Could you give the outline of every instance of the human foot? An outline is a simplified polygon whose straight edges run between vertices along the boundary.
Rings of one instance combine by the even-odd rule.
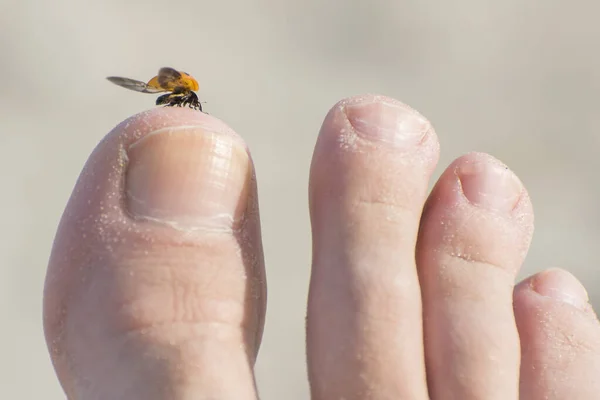
[[[428,197],[425,189],[438,157],[438,139],[426,119],[402,103],[380,96],[363,96],[342,101],[328,112],[316,146],[311,172],[310,194],[314,257],[308,309],[307,350],[311,390],[313,399],[518,399],[555,399],[593,399],[600,388],[600,329],[581,285],[565,271],[553,270],[536,275],[513,289],[514,279],[527,250],[533,229],[532,208],[524,187],[512,173],[491,156],[475,153],[459,158],[444,173]],[[47,341],[57,373],[69,399],[257,399],[252,367],[260,344],[264,320],[266,290],[254,171],[246,148],[241,138],[214,117],[183,109],[156,109],[123,122],[101,142],[88,161],[62,218],[50,262],[46,285],[44,315]]]

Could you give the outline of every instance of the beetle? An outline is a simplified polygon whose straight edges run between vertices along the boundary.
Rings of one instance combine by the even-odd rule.
[[[203,112],[201,104],[195,91],[199,90],[199,85],[196,79],[186,72],[178,71],[173,68],[168,67],[164,67],[159,70],[158,74],[147,82],[140,81],[123,77],[106,77],[109,81],[119,86],[135,91],[143,93],[157,93],[170,92],[160,96],[156,99],[156,105],[187,107]]]

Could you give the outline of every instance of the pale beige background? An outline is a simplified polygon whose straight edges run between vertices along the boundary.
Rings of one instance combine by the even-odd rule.
[[[105,81],[105,75],[122,75],[147,80],[162,66],[173,66],[199,77],[206,110],[229,123],[248,140],[257,168],[269,284],[269,304],[266,332],[256,372],[263,399],[306,399],[308,395],[304,362],[303,326],[310,258],[310,238],[307,203],[307,178],[312,149],[321,121],[330,106],[345,96],[374,91],[397,97],[417,108],[432,121],[440,137],[442,154],[436,177],[453,158],[473,150],[490,152],[511,166],[530,189],[536,213],[536,235],[522,275],[552,266],[564,266],[585,282],[595,303],[600,306],[598,257],[600,183],[597,178],[600,113],[600,24],[600,5],[593,1],[496,1],[466,0],[459,2],[370,0],[155,1],[0,0],[0,167],[2,171],[2,225],[0,245],[0,399],[63,399],[49,362],[41,327],[42,284],[55,228],[79,171],[93,147],[120,120],[152,106],[156,96],[128,92]]]

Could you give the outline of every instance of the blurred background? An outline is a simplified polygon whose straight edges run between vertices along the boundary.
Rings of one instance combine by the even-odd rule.
[[[342,97],[369,92],[391,95],[413,106],[433,122],[441,142],[441,159],[435,177],[455,158],[469,151],[487,151],[509,165],[523,180],[531,194],[536,214],[536,234],[521,277],[555,265],[569,270],[584,282],[596,307],[600,306],[599,254],[596,248],[600,233],[600,183],[597,178],[600,113],[599,4],[591,1],[517,0],[496,1],[464,0],[460,2],[356,0],[153,1],[0,0],[0,141],[4,215],[0,235],[0,313],[4,320],[0,334],[0,397],[8,399],[64,399],[51,366],[44,341],[41,322],[42,290],[46,264],[59,218],[83,164],[98,141],[122,119],[153,106],[156,96],[127,91],[104,80],[109,74],[147,80],[165,65],[189,72],[200,80],[200,95],[206,111],[224,120],[246,138],[256,163],[269,285],[269,302],[265,336],[256,370],[262,399],[308,399],[304,349],[304,317],[311,255],[307,200],[308,167],[319,127],[328,109]]]

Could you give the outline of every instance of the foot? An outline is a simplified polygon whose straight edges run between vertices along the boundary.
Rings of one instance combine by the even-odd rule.
[[[313,260],[307,320],[307,356],[312,399],[528,399],[596,399],[600,390],[600,327],[581,284],[567,271],[552,269],[533,276],[515,286],[515,278],[527,252],[533,230],[533,208],[523,184],[505,165],[487,154],[474,153],[458,158],[446,169],[428,196],[427,188],[438,159],[438,139],[429,121],[397,100],[378,96],[366,96],[343,100],[332,108],[323,123],[312,161],[309,193],[313,240]],[[253,370],[261,340],[265,316],[266,290],[255,175],[248,149],[240,137],[218,119],[184,108],[164,107],[140,114],[119,125],[98,145],[84,169],[66,209],[56,237],[46,280],[44,312],[45,333],[56,372],[69,399],[258,399]]]

